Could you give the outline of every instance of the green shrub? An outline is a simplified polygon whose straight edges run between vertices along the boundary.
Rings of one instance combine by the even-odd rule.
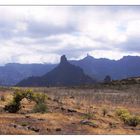
[[[4,109],[6,111],[11,112],[9,113],[14,113],[18,112],[21,108],[21,104],[20,101],[24,98],[30,99],[28,98],[31,96],[32,92],[31,90],[27,90],[15,89],[13,96],[13,98],[12,102],[5,106]]]
[[[33,111],[34,113],[41,112],[39,113],[44,113],[48,112],[48,109],[46,104],[44,103],[38,103],[40,104],[36,104],[34,107]]]
[[[116,110],[116,114],[119,116],[122,116],[124,114],[130,114],[128,110],[126,109],[120,108]]]
[[[48,96],[45,94],[40,93],[36,93],[32,95],[31,100],[35,101],[37,104],[44,103],[45,103],[46,99],[48,99]]]
[[[46,112],[47,108],[45,104],[46,98],[47,100],[47,95],[39,93],[33,93],[33,91],[29,89],[23,90],[19,89],[15,89],[15,91],[13,95],[13,99],[11,103],[5,106],[4,110],[5,110],[11,113],[15,113],[19,111],[21,108],[21,100],[25,98],[30,101],[34,101],[36,104],[34,108],[35,112],[39,111],[40,112]]]
[[[37,94],[33,94],[32,99],[32,100],[36,102],[36,105],[34,107],[33,112],[38,113],[36,112],[44,113],[48,112],[48,110],[47,106],[45,102],[47,101],[45,100],[49,98],[48,97],[46,94],[39,93],[35,93]]]
[[[4,110],[9,112],[10,113],[15,113],[19,111],[21,107],[20,103],[12,102],[11,103],[5,106],[4,109]]]
[[[33,95],[34,94],[32,90],[28,89],[23,90],[19,89],[18,89],[16,90],[15,90],[13,99],[17,102],[21,101],[24,97],[25,98],[29,100],[31,100]]]
[[[123,109],[118,109],[116,112],[120,119],[127,125],[136,127],[139,123],[140,125],[140,117],[138,116],[133,116],[127,111],[129,110]]]
[[[116,110],[116,114],[118,115],[120,119],[124,121],[124,123],[127,122],[131,115],[130,114],[128,110],[127,109],[123,109],[121,108]]]
[[[140,117],[138,116],[131,116],[125,123],[130,126],[134,126],[135,127],[140,124]]]

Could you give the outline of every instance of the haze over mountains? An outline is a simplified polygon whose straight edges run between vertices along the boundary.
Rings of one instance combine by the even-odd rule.
[[[86,57],[80,60],[76,60],[68,61],[72,64],[78,66],[84,70],[84,73],[88,75],[92,78],[97,80],[98,81],[102,81],[106,75],[110,75],[114,80],[119,79],[123,79],[123,78],[140,76],[140,57],[138,56],[125,56],[121,59],[116,61],[103,58],[97,59],[91,56],[87,55]],[[25,64],[11,63],[0,67],[0,85],[6,85],[10,86],[11,85],[15,85],[21,81],[22,80],[32,76],[42,76],[46,74],[52,70],[58,65],[56,64]]]

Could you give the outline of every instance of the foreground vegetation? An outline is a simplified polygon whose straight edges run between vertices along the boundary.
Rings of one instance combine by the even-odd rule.
[[[12,113],[17,113],[21,108],[21,102],[23,99],[27,99],[29,101],[33,101],[37,104],[34,107],[34,111],[36,112],[40,112],[45,113],[47,109],[47,107],[45,103],[47,96],[46,94],[37,93],[33,93],[33,91],[29,89],[24,89],[26,90],[20,89],[15,89],[15,90],[13,94],[13,98],[11,102],[7,105],[4,108],[4,110],[9,112]]]
[[[140,108],[139,110],[140,102],[140,89],[139,85],[114,85],[95,85],[97,86],[88,87],[58,88],[60,87],[54,88],[0,88],[0,134],[140,134]]]

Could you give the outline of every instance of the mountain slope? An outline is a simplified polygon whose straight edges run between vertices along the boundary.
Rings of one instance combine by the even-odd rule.
[[[84,70],[84,72],[90,76],[95,78],[95,76],[97,80],[100,81],[104,79],[106,75],[110,75],[114,80],[121,79],[129,77],[133,77],[140,76],[140,57],[136,56],[126,56],[121,59],[116,61],[115,60],[103,59],[105,58],[96,59],[93,57],[88,55],[88,56],[83,59],[76,61],[71,61],[70,63],[80,67]]]
[[[7,85],[9,86],[17,84],[17,83],[26,78],[32,76],[41,76],[53,69],[56,65],[46,64],[21,64],[15,63],[12,63],[8,64],[4,65],[6,66],[1,66],[0,69],[0,85]]]
[[[80,85],[91,84],[95,82],[94,80],[93,80],[88,76],[84,74],[83,70],[79,67],[73,65],[68,62],[64,54],[61,58],[61,61],[59,65],[51,71],[44,75],[45,76],[37,77],[31,77],[27,79],[23,80],[16,85],[19,86],[73,86]]]

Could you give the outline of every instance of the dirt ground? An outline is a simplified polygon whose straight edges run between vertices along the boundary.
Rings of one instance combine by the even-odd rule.
[[[124,100],[122,100],[122,103],[117,101],[111,100],[117,96],[119,99],[126,97],[129,102],[129,99],[133,95],[127,94],[120,95],[119,91],[114,91],[112,92],[108,90],[104,91],[104,95],[106,92],[106,96],[100,96],[100,100],[98,95],[103,93],[100,91],[95,91],[95,89],[72,89],[50,88],[45,89],[36,89],[33,91],[37,92],[39,91],[48,94],[49,97],[47,101],[48,111],[47,113],[33,113],[32,110],[35,103],[34,102],[30,102],[25,99],[22,100],[22,106],[21,110],[17,113],[8,113],[3,110],[4,106],[11,100],[13,91],[8,90],[0,91],[0,97],[4,96],[4,99],[0,99],[0,135],[4,134],[19,135],[23,134],[28,135],[66,135],[71,134],[78,135],[109,134],[140,134],[140,125],[134,127],[126,125],[116,114],[116,109],[122,107],[120,108],[125,108],[129,110],[133,114],[140,115],[139,101],[139,94],[134,98],[138,98],[133,101],[133,104],[124,103]],[[106,110],[106,114],[104,116],[103,112],[104,108]],[[106,98],[110,96],[113,98]],[[97,99],[98,96],[98,101]]]

